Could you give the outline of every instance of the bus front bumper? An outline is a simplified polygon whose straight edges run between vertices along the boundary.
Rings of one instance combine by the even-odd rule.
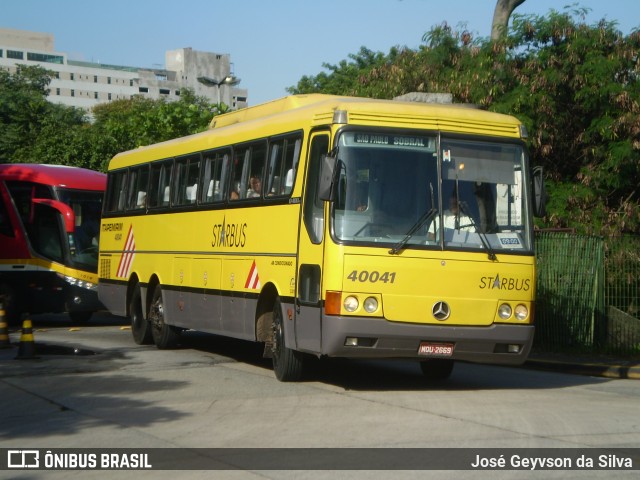
[[[67,312],[93,312],[105,309],[105,308],[98,298],[98,294],[97,289],[88,289],[71,285],[67,285],[65,304]]]
[[[492,364],[519,365],[525,361],[531,349],[534,333],[534,325],[493,324],[487,327],[475,327],[432,325],[392,322],[382,319],[336,316],[323,316],[322,341],[322,354],[333,357],[358,358],[413,358],[417,360],[432,358],[449,358],[453,360]],[[433,350],[433,346],[440,347],[433,353],[419,353]]]

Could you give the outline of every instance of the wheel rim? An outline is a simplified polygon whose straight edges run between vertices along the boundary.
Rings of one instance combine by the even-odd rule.
[[[163,316],[163,307],[161,295],[157,295],[159,296],[152,302],[149,314],[149,318],[150,322],[154,329],[159,330],[161,329],[164,323]]]
[[[273,339],[272,354],[275,361],[279,359],[282,348],[284,344],[283,332],[281,315],[277,309],[274,311],[273,324]]]

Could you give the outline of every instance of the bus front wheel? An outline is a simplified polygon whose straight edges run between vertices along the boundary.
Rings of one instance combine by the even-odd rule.
[[[451,375],[454,365],[454,361],[449,359],[431,358],[433,359],[424,360],[420,362],[420,367],[425,378],[429,381],[434,381],[434,382],[446,380]]]
[[[147,345],[153,343],[153,338],[150,324],[144,317],[143,313],[140,287],[138,283],[136,283],[133,289],[129,305],[129,314],[131,322],[131,329],[134,342],[139,345]]]
[[[285,382],[298,380],[302,377],[304,354],[291,349],[285,346],[284,324],[280,299],[277,298],[273,310],[272,322],[273,334],[272,361],[275,375],[278,380]]]
[[[168,349],[175,348],[178,343],[178,331],[175,327],[165,324],[164,309],[161,286],[159,284],[155,287],[148,315],[148,320],[151,326],[152,338],[158,349]]]

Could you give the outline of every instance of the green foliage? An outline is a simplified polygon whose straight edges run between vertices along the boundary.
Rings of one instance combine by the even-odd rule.
[[[199,97],[189,90],[182,91],[179,101],[152,100],[137,96],[129,100],[123,100],[102,104],[93,109],[93,123],[83,110],[47,102],[48,88],[53,73],[38,67],[21,67],[13,74],[0,69],[0,163],[40,163],[73,165],[105,172],[109,161],[116,153],[137,147],[199,132],[206,129],[214,115],[229,110],[225,104],[212,105],[203,97]]]
[[[363,94],[362,82],[370,72],[383,65],[393,61],[399,53],[399,48],[393,48],[388,55],[372,51],[363,46],[358,53],[349,55],[350,61],[343,60],[337,65],[324,63],[323,67],[331,72],[329,74],[322,72],[316,76],[303,76],[296,86],[287,88],[288,92],[294,94],[305,94],[316,93],[350,95]],[[371,91],[366,96],[379,97],[379,93]]]
[[[197,97],[191,90],[182,90],[180,100],[173,102],[169,102],[162,99],[154,100],[136,96],[129,100],[121,100],[96,106],[93,110],[95,122],[92,128],[101,134],[103,138],[109,139],[108,143],[116,147],[106,159],[119,152],[203,131],[207,128],[214,114],[226,112],[227,108],[225,104],[212,105],[203,97]]]
[[[445,23],[435,26],[423,36],[423,44],[418,50],[394,49],[387,55],[379,54],[364,56],[369,62],[342,62],[338,67],[325,65],[330,71],[314,77],[305,77],[290,93],[317,92],[388,98],[413,91],[452,93],[456,102],[472,103],[493,111],[515,115],[525,124],[530,134],[529,147],[534,164],[543,165],[547,174],[551,201],[542,227],[572,227],[583,233],[605,234],[627,232],[640,233],[640,30],[624,36],[616,28],[615,23],[603,20],[593,25],[584,24],[585,9],[571,5],[562,13],[552,10],[546,16],[513,14],[511,29],[498,41],[476,39],[462,26],[456,30]],[[363,50],[351,60],[363,57]]]
[[[46,123],[53,123],[58,122],[70,126],[82,123],[83,115],[80,111],[53,104],[47,101],[48,88],[51,78],[51,73],[39,67],[27,66],[19,66],[14,75],[5,70],[0,70],[0,162],[34,161],[29,158],[29,150],[38,140]]]
[[[539,226],[576,228],[580,232],[600,234],[640,231],[640,30],[622,36],[613,22],[601,21],[591,26],[584,23],[585,8],[573,6],[561,13],[552,9],[546,16],[513,14],[511,29],[497,42],[474,37],[461,25],[454,29],[446,23],[434,26],[422,37],[423,43],[417,50],[395,47],[386,54],[364,48],[336,65],[324,64],[325,72],[303,78],[287,91],[291,93],[321,93],[388,98],[414,91],[452,93],[456,102],[468,102],[493,111],[516,115],[530,132],[529,147],[534,164],[545,166],[551,198],[547,216]],[[81,110],[50,103],[46,98],[52,74],[40,67],[22,67],[13,74],[0,70],[0,162],[37,162],[75,165],[105,171],[110,157],[121,151],[205,130],[213,116],[229,109],[225,104],[213,105],[185,90],[178,101],[151,100],[140,97],[100,105],[92,111],[92,123]]]

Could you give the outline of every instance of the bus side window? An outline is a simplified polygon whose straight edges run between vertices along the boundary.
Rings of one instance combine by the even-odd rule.
[[[148,206],[151,208],[159,206],[159,193],[158,189],[159,185],[160,169],[160,164],[154,162],[151,166],[149,185],[148,196]]]
[[[265,142],[256,142],[256,143],[240,146],[234,150],[234,160],[231,189],[229,196],[230,200],[236,200],[235,195],[239,199],[254,198],[258,198],[262,196],[262,188],[263,175],[266,162],[267,150]]]
[[[299,160],[302,142],[302,137],[294,139],[287,140],[287,148],[285,152],[285,161],[284,161],[282,173],[284,173],[284,183],[282,186],[281,193],[288,196],[292,191],[297,167]]]
[[[160,193],[162,196],[161,202],[161,206],[169,206],[171,198],[171,181],[173,166],[173,162],[171,161],[163,164],[162,169],[162,173],[160,179]]]
[[[129,174],[127,194],[127,202],[126,209],[131,210],[140,209],[146,207],[146,193],[148,186],[149,171],[147,165],[130,170]]]
[[[187,161],[186,157],[181,159],[176,159],[173,171],[172,186],[172,190],[175,196],[173,199],[173,205],[184,205],[186,202],[186,177]]]
[[[231,191],[229,193],[230,200],[246,199],[246,194],[248,181],[250,154],[250,148],[245,149],[234,149],[234,157],[232,171]]]
[[[187,185],[186,188],[186,203],[191,204],[195,204],[197,201],[198,184],[200,172],[200,154],[196,154],[189,158],[185,180]]]
[[[126,202],[125,206],[128,211],[135,208],[137,193],[136,187],[137,181],[139,174],[140,169],[139,168],[135,169],[131,169],[128,176],[127,185]]]
[[[138,174],[137,181],[134,191],[135,193],[134,198],[135,204],[131,207],[137,209],[145,208],[146,204],[146,200],[148,187],[149,174],[149,170],[147,166],[143,166],[140,170]]]
[[[171,169],[171,161],[164,161],[160,162],[156,162],[151,165],[150,179],[148,189],[148,206],[151,208],[160,207],[169,205],[170,197],[170,185],[169,185]]]
[[[204,203],[210,203],[222,201],[224,199],[227,188],[227,183],[229,163],[229,151],[225,150],[207,152],[203,154],[203,172],[201,182],[201,191],[203,196],[200,200]]]
[[[289,195],[292,190],[295,177],[295,169],[299,160],[300,151],[302,140],[300,135],[274,140],[270,143],[270,150],[266,192],[268,196],[274,196]]]
[[[247,196],[251,198],[258,198],[262,197],[264,193],[263,191],[264,175],[267,153],[267,148],[265,142],[261,142],[251,146],[250,172],[249,183],[248,185]]]
[[[312,242],[317,244],[321,242],[323,238],[324,220],[324,206],[323,201],[319,199],[317,194],[320,175],[321,156],[329,151],[329,135],[318,135],[313,138],[310,149],[308,169],[303,211],[305,227]]]
[[[107,201],[105,207],[105,212],[115,212],[124,210],[127,172],[125,171],[117,171],[119,172],[110,173],[109,177],[107,195]]]

